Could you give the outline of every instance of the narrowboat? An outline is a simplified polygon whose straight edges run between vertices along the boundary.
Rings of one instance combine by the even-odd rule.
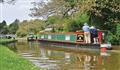
[[[34,33],[29,33],[27,37],[27,41],[33,41],[37,40],[37,35],[32,34]]]
[[[80,32],[66,32],[62,33],[64,32],[58,33],[54,33],[46,32],[40,33],[38,41],[43,43],[43,42],[51,44],[52,42],[52,44],[56,44],[63,45],[61,44],[72,46],[70,47],[84,48],[89,48],[92,49],[90,48],[96,49],[100,49],[101,47],[102,45],[102,47],[111,48],[111,46],[110,45],[105,43],[104,45],[106,34],[107,36],[106,31],[98,31],[98,43],[94,44],[95,43],[85,43],[85,41],[84,32],[82,31]]]

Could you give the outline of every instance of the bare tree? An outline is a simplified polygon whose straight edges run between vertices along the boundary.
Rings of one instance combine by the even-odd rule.
[[[18,0],[0,0],[0,3],[4,3],[13,4]]]

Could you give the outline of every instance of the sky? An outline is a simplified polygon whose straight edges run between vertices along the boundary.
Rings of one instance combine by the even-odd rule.
[[[14,5],[12,4],[3,3],[2,5],[0,2],[0,22],[2,22],[4,20],[9,24],[13,22],[15,19],[19,19],[20,21],[34,19],[27,14],[30,14],[31,12],[32,11],[28,10],[34,6],[30,3],[36,1],[34,0],[17,0],[15,4]]]

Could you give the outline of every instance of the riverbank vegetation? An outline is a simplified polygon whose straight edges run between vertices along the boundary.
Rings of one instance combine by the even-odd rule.
[[[86,22],[90,25],[88,26],[94,26],[98,29],[103,30],[107,30],[109,35],[107,39],[113,44],[120,44],[120,1],[118,0],[48,0],[47,2],[45,1],[31,3],[35,5],[34,7],[30,9],[32,13],[31,12],[30,16],[35,17],[41,18],[41,16],[44,20],[37,19],[28,21],[26,20],[22,21],[24,22],[19,22],[18,27],[19,25],[18,29],[16,29],[14,28],[15,26],[11,24],[11,27],[9,26],[11,29],[10,31],[8,27],[8,32],[11,33],[17,34],[20,37],[25,37],[30,32],[32,32],[36,34],[43,30],[45,30],[47,28],[53,28],[52,32],[71,32],[79,30],[81,30],[84,23]],[[6,31],[8,26],[4,26],[4,30],[1,31],[4,31],[6,27]],[[12,30],[15,32],[11,32]],[[5,31],[4,33],[6,33]],[[16,25],[17,27],[17,24]],[[15,31],[14,30],[15,29]]]
[[[11,51],[6,47],[2,45],[0,45],[0,57],[1,55],[0,60],[0,69],[3,70],[41,70],[41,69],[37,67],[30,62],[25,59],[22,58],[13,52]]]
[[[0,44],[4,44],[17,41],[18,40],[12,39],[0,39]]]

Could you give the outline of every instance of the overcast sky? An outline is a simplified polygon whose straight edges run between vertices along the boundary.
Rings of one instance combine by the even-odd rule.
[[[30,15],[30,10],[28,10],[34,6],[30,3],[36,1],[34,0],[17,0],[15,4],[14,5],[10,4],[5,4],[7,3],[1,4],[0,5],[0,21],[1,23],[4,19],[8,24],[12,22],[16,19],[19,19],[20,21],[25,20],[29,20],[33,18],[28,15],[29,13]]]

